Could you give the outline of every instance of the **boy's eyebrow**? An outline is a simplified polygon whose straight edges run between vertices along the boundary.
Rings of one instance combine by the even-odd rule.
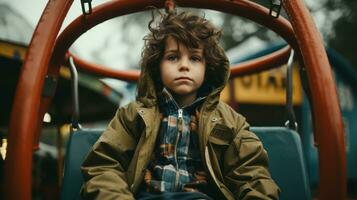
[[[196,49],[189,49],[189,52],[194,53],[203,53],[203,49],[199,48],[194,48]]]
[[[189,52],[192,53],[203,53],[203,49],[199,48],[195,48],[197,49],[189,49]],[[175,52],[173,53],[179,52],[179,49],[168,49],[170,50],[165,50],[164,53],[167,54],[165,53]]]
[[[175,53],[179,51],[178,49],[172,49],[170,50],[165,50],[164,53],[175,52]]]

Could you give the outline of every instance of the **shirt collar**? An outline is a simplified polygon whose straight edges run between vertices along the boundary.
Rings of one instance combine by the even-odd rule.
[[[206,97],[207,96],[202,97],[198,97],[194,102],[189,105],[184,106],[180,108],[179,106],[168,89],[164,88],[163,89],[162,91],[158,96],[160,110],[167,114],[174,112],[177,112],[178,109],[182,109],[190,113],[198,106],[201,105]]]

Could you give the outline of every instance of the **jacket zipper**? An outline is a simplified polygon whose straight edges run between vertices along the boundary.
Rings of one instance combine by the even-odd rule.
[[[178,131],[180,134],[183,130],[183,109],[178,109]]]
[[[176,191],[178,186],[179,180],[179,169],[177,155],[177,147],[180,135],[182,133],[183,129],[183,109],[193,104],[202,99],[196,99],[196,101],[191,104],[187,106],[180,107],[174,99],[171,94],[172,93],[168,93],[168,94],[172,100],[173,98],[173,102],[175,105],[177,109],[178,107],[178,118],[177,122],[178,132],[175,143],[174,156],[176,163],[176,171],[177,169],[175,183],[174,187]]]
[[[178,110],[178,124],[177,122],[178,129],[178,133],[176,138],[175,147],[174,155],[176,163],[176,174],[175,183],[174,187],[176,191],[178,186],[179,180],[179,166],[177,156],[177,147],[180,135],[182,133],[183,129],[183,109],[181,108],[179,109]]]

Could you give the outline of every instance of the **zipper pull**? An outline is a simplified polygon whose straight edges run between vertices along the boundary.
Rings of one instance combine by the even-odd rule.
[[[183,131],[183,110],[182,109],[178,109],[178,131],[181,132]]]

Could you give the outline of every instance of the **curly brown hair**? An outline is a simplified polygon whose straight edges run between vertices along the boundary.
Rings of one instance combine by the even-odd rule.
[[[220,86],[222,78],[216,78],[218,73],[222,74],[220,68],[224,66],[228,65],[228,60],[223,49],[219,44],[219,40],[221,36],[222,31],[214,26],[213,24],[203,17],[198,16],[188,12],[182,12],[178,14],[173,13],[165,14],[160,13],[161,17],[160,21],[154,28],[153,26],[155,19],[154,14],[151,21],[149,22],[148,27],[150,31],[144,38],[145,43],[142,53],[141,67],[142,73],[149,73],[149,77],[159,77],[160,71],[159,68],[160,63],[163,57],[166,43],[166,39],[170,36],[179,42],[184,44],[188,48],[198,48],[201,43],[203,46],[203,53],[206,63],[206,74],[204,85],[214,87]],[[153,82],[157,91],[163,87],[160,78],[157,79],[153,80]],[[139,83],[144,80],[139,80]]]

